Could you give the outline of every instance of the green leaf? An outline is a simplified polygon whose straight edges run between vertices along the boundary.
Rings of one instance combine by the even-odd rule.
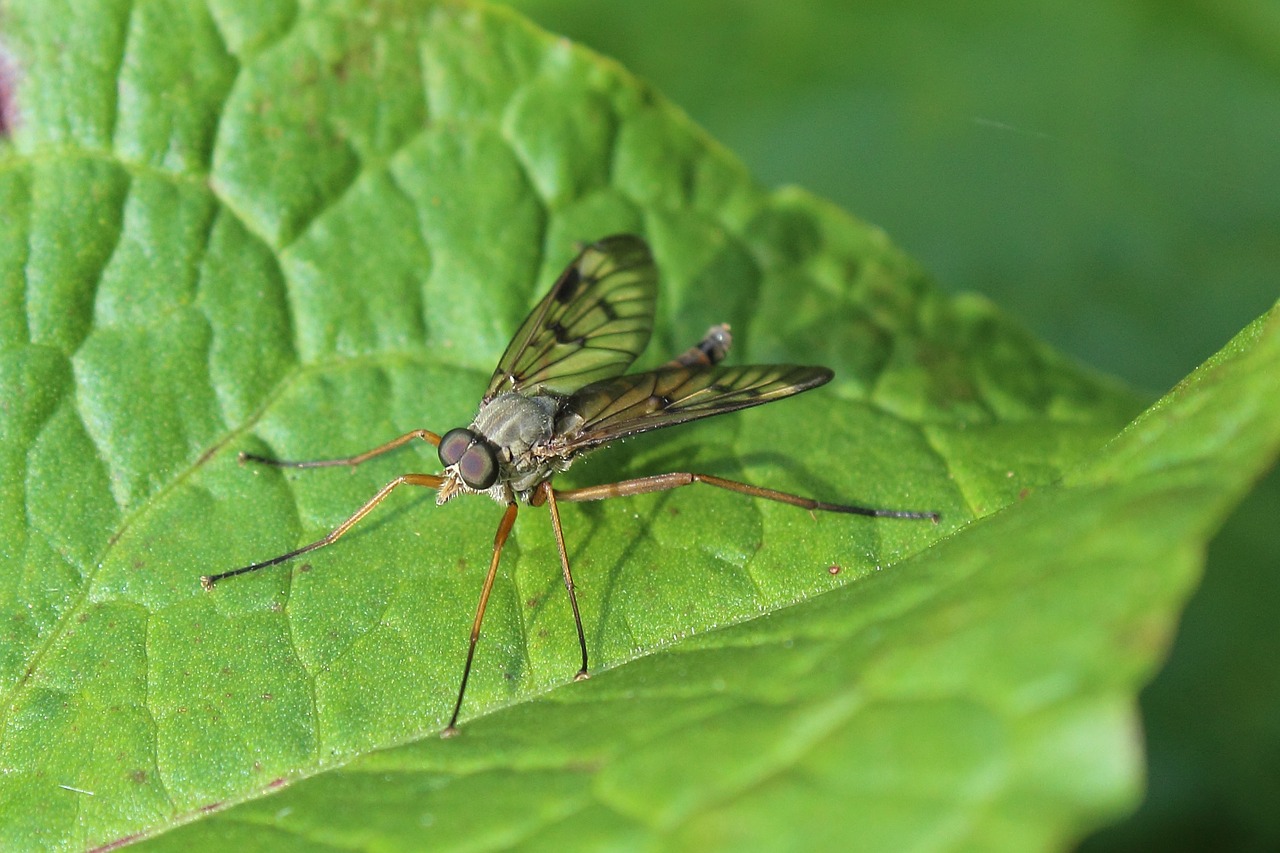
[[[3,9],[15,78],[16,132],[0,153],[0,385],[3,389],[0,710],[0,848],[76,849],[193,825],[156,843],[225,845],[492,846],[513,842],[729,844],[737,837],[819,843],[856,832],[883,845],[1059,843],[1134,799],[1138,773],[1129,721],[1135,689],[1159,655],[1212,525],[1275,453],[1274,416],[1264,382],[1277,357],[1271,317],[1100,453],[1136,408],[1131,394],[1066,362],[976,298],[946,299],[881,234],[800,191],[762,192],[734,160],[627,72],[492,8],[418,3],[301,9],[283,3],[57,3],[10,0]],[[442,743],[498,510],[478,499],[435,510],[428,495],[397,495],[340,543],[300,561],[200,591],[198,576],[271,556],[323,535],[398,472],[436,468],[432,453],[408,451],[347,471],[278,472],[237,465],[240,450],[306,459],[358,452],[420,425],[439,431],[466,423],[507,336],[571,256],[573,243],[631,229],[649,237],[664,277],[651,365],[690,344],[714,320],[734,324],[737,359],[828,363],[837,382],[788,403],[628,442],[574,467],[570,485],[687,467],[831,499],[942,511],[942,525],[823,516],[696,489],[564,510],[595,679],[570,685],[577,649],[548,525],[527,510],[503,558],[464,711],[464,736]]]
[[[1280,219],[1280,161],[1267,155],[1280,135],[1280,63],[1264,61],[1280,48],[1280,5],[1264,0],[1148,4],[1140,16],[1127,4],[1063,4],[1054,0],[920,3],[744,0],[691,4],[683,0],[512,0],[541,25],[611,55],[652,83],[737,154],[761,182],[796,181],[885,228],[952,292],[977,289],[1068,354],[1151,390],[1168,388],[1276,300],[1280,251],[1273,224]],[[1203,581],[1182,617],[1169,659],[1141,695],[1148,789],[1140,810],[1084,850],[1280,849],[1280,775],[1273,770],[1280,739],[1280,635],[1273,626],[1279,608],[1280,470],[1273,469],[1211,540]]]

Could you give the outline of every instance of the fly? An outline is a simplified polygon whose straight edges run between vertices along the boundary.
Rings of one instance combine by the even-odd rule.
[[[665,491],[697,483],[812,510],[891,518],[939,520],[936,512],[892,510],[835,504],[700,473],[674,472],[567,490],[553,489],[552,479],[585,453],[631,435],[782,399],[827,383],[834,375],[825,367],[786,365],[722,366],[732,340],[728,325],[713,326],[698,344],[653,371],[624,373],[647,344],[653,328],[658,272],[647,244],[638,236],[617,234],[585,247],[517,330],[491,378],[472,424],[439,434],[420,428],[358,455],[337,459],[290,462],[241,453],[241,459],[279,467],[306,468],[357,465],[419,439],[436,446],[443,471],[439,474],[410,473],[396,477],[324,538],[277,557],[200,579],[206,591],[228,578],[272,566],[334,543],[402,484],[437,489],[437,505],[463,494],[485,494],[505,507],[476,609],[458,695],[444,737],[454,736],[484,616],[504,545],[513,526],[520,503],[548,508],[580,646],[581,665],[574,680],[588,678],[587,648],[560,520],[559,503],[591,501]]]

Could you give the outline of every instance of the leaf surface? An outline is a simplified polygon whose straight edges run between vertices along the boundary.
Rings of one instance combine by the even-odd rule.
[[[458,4],[391,3],[362,11],[232,3],[71,4],[9,1],[6,49],[19,72],[13,137],[1,152],[0,386],[3,390],[0,702],[0,847],[78,849],[190,825],[155,844],[490,847],[513,842],[730,844],[737,834],[809,844],[859,831],[884,843],[1047,843],[1133,800],[1138,772],[1128,719],[1135,689],[1158,658],[1208,532],[1275,448],[1257,378],[1274,351],[1274,323],[1262,322],[1182,395],[1099,451],[1137,409],[1133,395],[1064,361],[976,297],[944,298],[882,234],[798,190],[767,193],[673,108],[613,64],[549,37],[507,12]],[[434,738],[449,715],[498,509],[477,499],[436,510],[428,495],[397,495],[336,546],[203,593],[198,577],[277,554],[324,535],[397,473],[438,467],[427,447],[345,470],[284,472],[237,465],[241,450],[298,459],[353,454],[421,425],[439,432],[467,422],[507,337],[583,241],[626,230],[648,237],[663,273],[656,332],[642,365],[655,365],[697,340],[712,321],[733,324],[736,361],[823,363],[837,371],[833,385],[775,406],[627,442],[575,465],[565,485],[691,468],[832,500],[941,511],[942,525],[821,516],[698,489],[566,509],[566,527],[596,679],[570,686],[577,650],[550,531],[539,510],[523,511],[493,594],[458,741]],[[1186,405],[1199,418],[1220,410],[1205,448],[1176,429]],[[1169,499],[1168,461],[1186,473],[1187,503]],[[857,806],[817,821],[852,793]]]

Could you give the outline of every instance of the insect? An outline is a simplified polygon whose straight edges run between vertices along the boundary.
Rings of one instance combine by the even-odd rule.
[[[588,676],[588,652],[560,519],[559,503],[592,501],[665,491],[697,483],[812,510],[891,518],[939,520],[936,512],[892,510],[835,504],[700,473],[674,472],[567,490],[554,489],[551,480],[583,454],[628,436],[782,399],[825,384],[834,376],[828,368],[790,365],[720,366],[732,342],[727,325],[713,326],[699,343],[655,370],[623,374],[651,338],[657,288],[657,271],[647,243],[638,236],[617,234],[585,247],[517,330],[491,378],[472,424],[439,434],[420,428],[358,455],[337,459],[289,462],[243,453],[241,459],[279,467],[302,468],[356,465],[420,439],[436,446],[443,473],[409,473],[396,477],[325,537],[277,557],[200,579],[206,591],[222,580],[273,566],[335,542],[401,485],[435,488],[438,506],[461,494],[486,494],[504,507],[472,625],[460,687],[444,737],[454,735],[501,552],[513,526],[520,503],[548,507],[580,647],[581,664],[576,681]]]

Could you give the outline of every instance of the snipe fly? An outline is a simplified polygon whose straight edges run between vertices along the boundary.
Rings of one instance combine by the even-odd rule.
[[[833,371],[823,367],[787,365],[721,366],[731,342],[728,325],[713,326],[698,344],[653,371],[623,374],[651,338],[657,288],[657,271],[647,243],[635,235],[608,237],[584,248],[521,325],[497,365],[472,424],[439,435],[424,429],[414,430],[366,452],[347,458],[289,462],[243,453],[241,459],[279,467],[304,468],[357,465],[419,439],[436,446],[443,471],[439,474],[404,474],[395,478],[324,538],[268,560],[201,578],[207,591],[222,580],[278,564],[335,542],[402,484],[437,489],[437,505],[461,494],[485,494],[505,507],[473,621],[461,683],[449,723],[441,736],[454,735],[486,607],[504,546],[516,518],[519,503],[548,507],[581,650],[580,680],[588,676],[587,648],[560,520],[559,503],[590,501],[658,492],[699,483],[811,510],[890,518],[939,520],[936,512],[891,510],[830,503],[700,473],[672,472],[570,490],[556,490],[550,481],[582,454],[628,436],[786,398],[829,382]]]

